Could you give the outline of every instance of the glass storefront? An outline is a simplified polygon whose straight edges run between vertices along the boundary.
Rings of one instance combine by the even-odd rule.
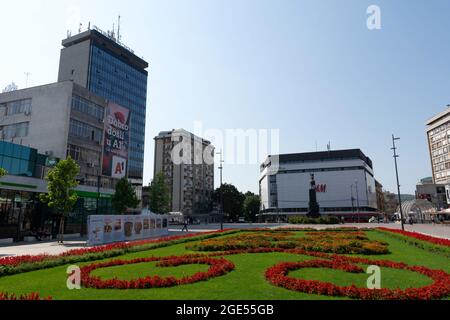
[[[59,225],[59,216],[39,200],[39,193],[35,184],[36,179],[30,179],[29,185],[23,182],[24,178],[17,183],[13,180],[0,181],[0,239],[12,238],[16,241],[20,241],[40,230],[56,236]],[[38,154],[37,150],[11,143],[0,141],[0,168],[6,169],[9,176],[16,176],[42,179],[51,166],[48,156]],[[98,201],[99,207],[97,211],[97,192],[76,191],[79,197],[74,210],[67,219],[65,233],[77,233],[86,234],[87,216],[98,214],[103,215],[114,214],[111,201],[111,195],[101,193]]]
[[[21,191],[0,190],[0,238],[9,238],[20,239],[25,235],[40,227],[42,224],[40,212],[40,205],[37,193]]]

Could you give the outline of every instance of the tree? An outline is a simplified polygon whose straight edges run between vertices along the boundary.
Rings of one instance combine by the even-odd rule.
[[[7,170],[3,169],[5,168],[0,168],[0,178],[8,174]]]
[[[220,188],[216,189],[214,193],[213,198],[215,202],[220,204],[221,197],[222,195],[223,207],[223,212],[228,215],[230,220],[233,222],[238,222],[239,218],[243,212],[243,205],[245,197],[234,185],[228,184],[223,184]]]
[[[150,186],[149,197],[150,198],[149,203],[149,207],[152,212],[159,214],[165,214],[171,211],[170,198],[170,190],[167,184],[164,173],[160,171],[155,177]]]
[[[250,192],[246,192],[243,207],[244,215],[247,221],[252,222],[256,222],[256,218],[260,211],[261,202],[259,196],[254,194]]]
[[[72,210],[77,201],[78,197],[73,189],[78,185],[76,178],[79,173],[80,168],[70,156],[65,160],[61,160],[54,168],[50,170],[46,178],[48,185],[48,194],[40,194],[40,200],[58,213],[60,217],[59,234],[60,235],[59,242],[63,244],[64,230],[64,223],[65,219]]]
[[[123,178],[118,181],[115,189],[115,193],[112,198],[112,204],[117,213],[122,214],[126,212],[127,208],[136,208],[139,204],[139,200],[137,197],[132,185],[127,178]]]

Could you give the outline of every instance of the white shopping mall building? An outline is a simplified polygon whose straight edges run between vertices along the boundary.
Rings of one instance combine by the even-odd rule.
[[[261,206],[260,221],[286,220],[291,216],[299,216],[308,214],[309,202],[309,191],[311,187],[311,175],[314,174],[318,201],[322,215],[332,215],[343,217],[348,221],[365,221],[378,214],[375,181],[372,161],[359,149],[304,153],[275,155],[269,156],[261,166],[260,186]]]

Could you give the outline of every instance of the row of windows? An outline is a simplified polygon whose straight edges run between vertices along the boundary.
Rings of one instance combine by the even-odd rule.
[[[436,165],[445,161],[448,161],[449,160],[449,156],[447,153],[446,155],[438,157],[433,159],[433,164]],[[444,150],[446,149],[445,147]],[[447,152],[446,150],[445,152]]]
[[[443,179],[449,177],[450,177],[450,170],[442,172],[440,172],[435,174],[436,179],[441,179],[441,178]]]
[[[1,133],[1,138],[7,140],[17,138],[22,138],[28,136],[29,130],[29,122],[22,122],[24,123],[19,123],[6,126],[5,126],[1,129],[2,135]]]
[[[441,140],[447,137],[448,136],[450,136],[450,130],[433,136],[432,135],[430,139],[431,143],[433,143],[437,141]]]
[[[437,172],[442,171],[446,169],[450,169],[450,162],[448,162],[444,164],[438,165],[434,167],[436,173]]]
[[[114,90],[123,94],[133,100],[141,101],[145,101],[146,97],[146,93],[147,79],[140,80],[135,76],[136,72],[139,76],[141,74],[128,66],[124,66],[129,69],[128,74],[120,73],[116,72],[116,68],[120,68],[120,65],[116,64],[112,61],[110,61],[105,57],[99,57],[94,55],[92,59],[91,72],[91,80],[93,84],[95,82],[102,85],[107,89]]]
[[[120,92],[125,96],[135,100],[141,101],[146,99],[146,94],[145,90],[138,88],[134,85],[130,86],[129,79],[119,77],[118,74],[113,73],[109,72],[97,64],[93,64],[94,72],[91,79],[96,81],[100,85],[104,86],[106,89],[113,90]]]
[[[6,156],[18,159],[19,160],[24,160],[31,161],[35,162],[37,159],[37,152],[35,149],[31,149],[27,147],[3,141],[0,141],[0,155]]]
[[[35,164],[36,163],[25,160],[19,160],[19,159],[6,156],[0,156],[0,167],[6,170],[10,175],[14,175],[32,177],[34,173]]]
[[[5,115],[10,116],[10,115],[21,114],[30,114],[31,112],[31,104],[32,100],[30,99],[22,99],[24,100],[19,100],[0,104],[0,107],[6,109]]]
[[[67,156],[69,156],[76,161],[87,163],[94,166],[95,168],[99,168],[101,161],[100,159],[101,155],[99,152],[94,151],[78,146],[70,144],[69,144],[67,148]]]
[[[96,79],[91,79],[90,85],[90,90],[95,93],[105,98],[115,102],[131,110],[135,118],[145,118],[145,113],[146,99],[139,99],[134,96],[130,94],[128,90],[121,90],[117,88],[106,88],[103,81],[100,81]]]
[[[98,143],[101,143],[103,135],[103,131],[99,129],[79,121],[72,119],[70,121],[70,127],[69,131],[70,135],[77,137],[88,139],[92,141],[94,141]]]
[[[284,174],[303,173],[309,173],[320,172],[339,171],[347,171],[362,170],[366,170],[364,167],[360,166],[356,166],[352,167],[346,167],[326,168],[311,169],[293,170],[282,170],[278,171],[278,174]]]
[[[89,115],[99,120],[103,120],[104,118],[105,109],[101,106],[85,99],[75,95],[72,98],[72,107],[73,109]]]
[[[432,144],[431,149],[434,150],[435,150],[444,146],[448,145],[449,142],[448,139],[446,139],[441,141],[440,141],[436,143]],[[450,140],[450,135],[448,137]],[[447,135],[446,136],[447,138]]]
[[[430,136],[433,136],[439,133],[448,129],[450,129],[450,122],[445,124],[444,124],[440,126],[439,127],[434,129],[435,130],[430,131]]]
[[[148,76],[145,72],[141,72],[133,67],[105,51],[94,46],[93,49],[92,60],[93,64],[98,65],[101,69],[111,74],[114,74],[116,78],[123,78],[128,83],[132,84],[136,88],[141,89],[142,92],[146,90]]]
[[[433,158],[436,157],[443,155],[445,152],[444,153],[444,148],[441,148],[441,149],[433,151],[432,154]]]

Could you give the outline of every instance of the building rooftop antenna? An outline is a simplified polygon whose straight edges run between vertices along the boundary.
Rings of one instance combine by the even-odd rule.
[[[29,78],[32,74],[30,72],[26,72],[24,73],[26,77],[26,81],[25,88],[29,87],[28,86],[28,82]]]
[[[120,41],[121,41],[121,36],[120,32],[121,24],[121,17],[119,13],[118,20],[118,25],[117,36],[117,40]]]

